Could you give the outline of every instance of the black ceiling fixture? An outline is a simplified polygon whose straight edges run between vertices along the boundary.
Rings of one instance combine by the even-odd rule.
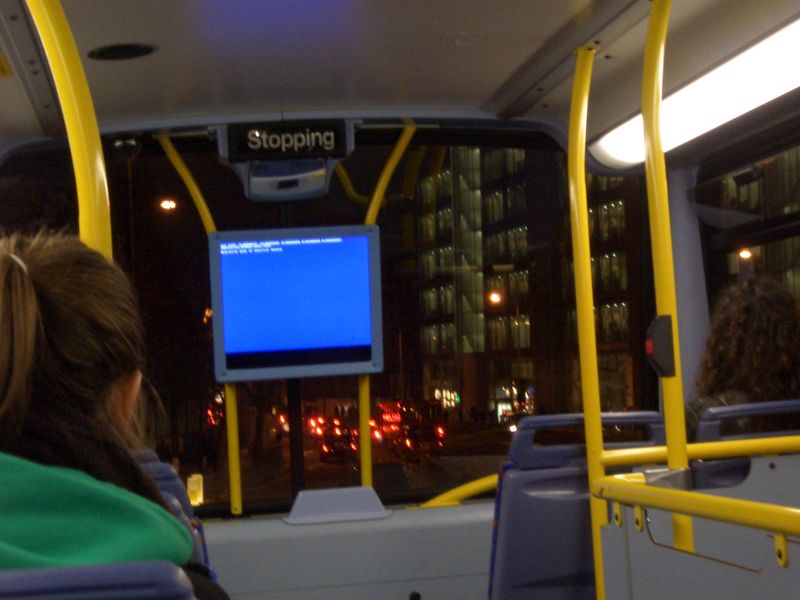
[[[88,52],[89,57],[96,60],[103,60],[112,61],[127,60],[137,58],[151,54],[156,50],[155,46],[148,44],[140,44],[127,43],[123,44],[115,44],[98,47],[93,49]]]

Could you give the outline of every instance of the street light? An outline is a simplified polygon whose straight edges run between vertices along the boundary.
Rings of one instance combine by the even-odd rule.
[[[159,205],[162,210],[168,211],[172,211],[177,208],[177,204],[175,200],[170,198],[165,198],[160,201]]]

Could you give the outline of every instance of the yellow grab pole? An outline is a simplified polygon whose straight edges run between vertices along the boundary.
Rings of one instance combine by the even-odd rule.
[[[423,160],[427,152],[427,146],[421,146],[410,153],[407,160],[404,174],[402,194],[406,200],[413,198]]]
[[[86,76],[82,66],[79,53],[61,4],[58,0],[27,0],[27,5],[43,46],[53,78],[64,118],[76,181],[79,211],[79,234],[82,241],[111,259],[113,255],[111,231],[109,197],[103,153],[96,116]]]
[[[447,146],[438,146],[433,149],[430,161],[430,175],[438,175],[442,169],[447,156]]]
[[[670,10],[670,0],[654,0],[650,14],[644,58],[642,93],[642,107],[646,155],[645,164],[657,311],[659,315],[671,316],[675,376],[661,377],[667,442],[667,464],[670,469],[679,469],[688,467],[677,308],[665,160],[660,135],[660,111],[662,92],[664,50]],[[673,535],[675,547],[682,550],[692,552],[694,547],[691,518],[676,513],[673,517]]]
[[[226,423],[230,492],[230,506],[232,515],[242,515],[241,473],[239,448],[238,411],[236,383],[225,383],[226,414],[225,415]]]
[[[367,197],[356,192],[346,170],[341,163],[337,163],[335,167],[335,173],[338,177],[348,199],[359,204],[366,204],[370,201]]]
[[[375,224],[380,209],[384,199],[386,190],[397,165],[405,152],[416,130],[416,126],[406,124],[382,171],[372,195],[365,220],[365,224],[370,225]]]
[[[361,485],[365,487],[371,487],[373,483],[372,454],[370,418],[370,379],[368,375],[361,375],[358,380],[359,400],[359,439],[360,455],[361,477]]]
[[[237,395],[235,384],[229,382],[225,387],[226,426],[228,457],[231,514],[236,515],[242,514],[242,497]],[[207,234],[216,233],[216,225],[202,193],[193,176],[170,140],[166,135],[156,136],[166,155],[186,186],[197,210]]]
[[[361,375],[359,379],[359,435],[361,480],[362,486],[372,486],[373,480],[372,473],[371,430],[369,425],[370,415],[370,388],[368,375]],[[365,220],[365,224],[371,225],[375,223],[387,189],[392,176],[400,160],[408,146],[417,128],[412,124],[405,126],[382,171],[372,195]]]
[[[780,437],[695,443],[687,445],[688,460],[712,460],[737,457],[752,456],[764,456],[774,454],[800,453],[800,436],[784,436]],[[602,456],[602,464],[607,467],[614,467],[664,463],[667,459],[667,448],[663,446],[647,446],[649,447],[630,448],[605,451]]]
[[[491,475],[472,481],[447,491],[420,505],[420,508],[430,508],[452,506],[459,505],[462,500],[495,490],[498,483],[498,475]]]
[[[582,397],[584,416],[589,484],[606,475],[601,460],[603,448],[593,295],[591,273],[591,260],[586,189],[585,155],[586,141],[586,124],[590,83],[595,50],[591,48],[581,48],[576,51],[577,59],[571,102],[568,138],[568,168],[572,246],[573,250]],[[601,528],[608,522],[606,502],[592,495],[590,501],[596,592],[598,600],[603,600],[605,596],[601,538]]]
[[[216,227],[212,216],[202,193],[191,173],[172,143],[168,136],[160,135],[157,139],[171,163],[183,181],[192,199],[199,214],[207,235],[216,232]]]
[[[794,536],[800,535],[800,508],[762,502],[717,496],[694,491],[690,491],[647,485],[641,472],[604,477],[592,485],[591,493],[632,506],[639,506],[681,513],[762,530],[770,532],[778,532]]]

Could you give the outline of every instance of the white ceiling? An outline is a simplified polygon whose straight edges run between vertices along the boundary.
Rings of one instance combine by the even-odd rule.
[[[641,59],[646,23],[632,13],[650,5],[643,0],[301,0],[62,0],[84,64],[102,130],[136,129],[304,114],[327,114],[417,116],[427,114],[494,117],[497,113],[566,124],[572,73],[571,40],[589,41],[599,34],[597,24],[610,12],[630,21],[625,31],[602,39],[593,79],[589,119],[590,139],[639,110]],[[673,89],[800,14],[800,5],[794,0],[673,0],[665,68],[665,90]],[[22,72],[0,79],[0,144],[41,134]],[[94,61],[86,57],[91,48],[125,42],[153,44],[158,50],[150,56],[121,62]],[[20,36],[11,36],[9,16],[20,0],[0,0],[0,51],[13,59]],[[523,110],[509,111],[511,104],[544,73],[550,74],[534,102],[522,102]]]

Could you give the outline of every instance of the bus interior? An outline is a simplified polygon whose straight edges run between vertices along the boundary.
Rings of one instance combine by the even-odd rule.
[[[627,599],[792,597],[800,581],[797,559],[800,513],[796,492],[800,438],[792,425],[768,435],[728,435],[723,421],[800,413],[800,399],[712,409],[703,416],[696,443],[685,435],[683,405],[692,398],[715,297],[730,283],[757,273],[775,277],[800,297],[800,78],[792,57],[800,32],[800,6],[793,0],[529,0],[231,1],[0,0],[0,226],[6,231],[68,230],[122,265],[137,290],[148,334],[148,380],[164,407],[141,463],[195,534],[196,553],[233,599]],[[0,571],[0,598],[113,597],[136,570],[131,598],[162,585],[181,589],[150,597],[194,597],[172,571],[158,565],[80,567],[54,572]],[[263,258],[279,247],[313,252],[268,280]],[[259,345],[276,322],[303,339],[276,358]],[[370,253],[325,256],[326,249],[351,235],[370,236]],[[261,261],[225,291],[234,260],[256,260]],[[325,344],[347,347],[337,355],[316,350]]]

